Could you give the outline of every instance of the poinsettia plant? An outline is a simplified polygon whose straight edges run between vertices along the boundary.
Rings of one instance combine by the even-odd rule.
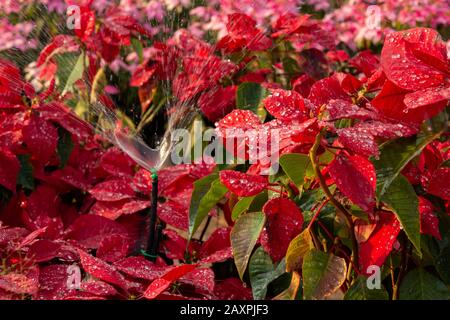
[[[223,35],[196,36],[192,29],[165,30],[164,38],[116,4],[100,11],[93,1],[67,0],[69,6],[79,6],[79,28],[55,32],[35,58],[37,71],[32,81],[19,66],[18,56],[6,55],[0,59],[0,293],[2,299],[388,299],[450,299],[450,143],[448,139],[448,102],[450,98],[450,65],[444,41],[436,30],[422,27],[387,33],[381,52],[342,50],[320,20],[303,13],[282,14],[266,29],[251,17],[239,12],[228,14]],[[95,129],[104,121],[92,107],[98,104],[116,114],[120,125],[146,139],[151,131],[159,131],[168,117],[169,129],[187,122],[183,118],[195,118],[207,128],[214,128],[219,141],[232,158],[244,154],[240,162],[225,165],[205,158],[182,164],[165,166],[159,170],[157,212],[160,232],[156,259],[147,256],[151,197],[155,175],[135,163],[122,147]],[[238,140],[244,130],[277,132],[278,171],[266,175],[267,161],[250,161],[251,139]],[[125,56],[134,58],[134,68],[115,72]],[[230,148],[228,142],[237,140],[241,143]]]

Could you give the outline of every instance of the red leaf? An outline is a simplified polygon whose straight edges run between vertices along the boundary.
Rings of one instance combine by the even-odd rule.
[[[149,59],[137,67],[132,76],[130,80],[130,86],[135,87],[140,87],[148,83],[158,69],[158,62],[157,62],[153,60]]]
[[[117,270],[114,266],[110,265],[103,261],[90,255],[85,252],[81,250],[77,250],[80,256],[80,260],[84,270],[88,273],[97,278],[106,282],[117,285],[125,290],[129,287],[125,279]]]
[[[358,154],[368,157],[373,155],[378,156],[379,154],[378,145],[375,140],[375,137],[380,137],[386,139],[411,136],[417,132],[417,128],[398,123],[397,124],[387,123],[376,121],[359,123],[353,127],[340,129],[337,130],[339,140],[344,146]]]
[[[377,56],[369,50],[365,50],[360,52],[350,60],[349,64],[365,74],[367,76],[365,77],[370,77],[378,68],[379,64],[379,60]]]
[[[450,86],[441,86],[439,87],[433,87],[429,88],[406,94],[404,99],[404,103],[406,107],[408,112],[417,109],[427,107],[427,109],[433,108],[430,110],[420,109],[429,113],[430,111],[434,112],[435,109],[438,108],[444,109],[447,103],[450,98]],[[434,114],[432,114],[425,116],[428,118]]]
[[[222,262],[233,257],[233,254],[232,247],[228,247],[224,249],[222,249],[211,254],[200,260],[200,262],[204,264]]]
[[[319,130],[317,119],[313,118],[308,120],[301,123],[297,123],[290,125],[286,125],[275,119],[262,125],[263,133],[267,129],[269,133],[267,136],[267,149],[273,151],[271,145],[271,138],[270,134],[271,130],[278,130],[279,138],[279,148],[282,149],[295,145],[302,144],[312,144]]]
[[[229,248],[231,245],[230,238],[230,234],[231,228],[219,228],[214,231],[202,245],[199,251],[198,255],[200,259],[204,259],[218,251],[220,251]]]
[[[83,41],[85,40],[94,32],[95,28],[95,13],[88,8],[86,7],[81,7],[81,11],[80,24],[80,28],[76,28],[75,30],[75,34]],[[69,17],[72,14],[68,14]]]
[[[373,136],[369,133],[352,128],[347,128],[343,129],[339,129],[338,132],[339,140],[344,146],[358,154],[368,157],[373,155],[378,156],[379,154],[378,146]]]
[[[27,229],[15,227],[16,228],[5,228],[0,226],[0,245],[2,246],[7,244],[11,242],[12,243],[16,241],[18,241],[23,237],[29,233]]]
[[[40,236],[45,233],[46,229],[46,227],[43,228],[39,229],[38,229],[30,233],[25,237],[21,240],[21,241],[14,249],[17,251],[31,244]]]
[[[293,90],[299,93],[304,97],[308,97],[309,94],[312,86],[315,82],[315,80],[306,74],[304,74],[294,80],[292,84],[292,86]]]
[[[201,95],[198,101],[198,104],[203,114],[206,118],[212,122],[214,122],[222,118],[227,114],[232,111],[235,105],[235,98],[236,94],[237,86],[228,86],[224,88],[219,87],[211,89],[212,90],[206,92]]]
[[[274,30],[277,30],[271,36],[275,38],[282,36],[288,36],[301,31],[306,24],[310,17],[310,15],[299,15],[288,13],[279,17],[276,22],[274,26]]]
[[[359,89],[362,87],[362,82],[352,75],[351,74],[341,73],[335,73],[334,76],[339,82],[344,92],[351,95],[358,94]]]
[[[34,242],[29,248],[27,254],[27,258],[34,261],[38,263],[43,262],[49,261],[58,256],[59,251],[63,244],[53,241],[44,239]]]
[[[94,198],[101,201],[116,201],[124,199],[128,199],[134,197],[135,193],[132,187],[132,181],[128,179],[114,179],[112,180],[105,181],[98,184],[93,188],[89,191]]]
[[[54,217],[59,215],[59,209],[61,201],[56,190],[48,185],[39,185],[35,190],[26,200],[26,204],[23,206],[29,214],[31,219],[36,219],[40,216],[45,216]]]
[[[41,52],[37,61],[37,65],[38,67],[42,65],[48,61],[54,54],[65,52],[76,51],[78,50],[78,45],[76,42],[74,37],[67,35],[58,35],[53,38],[51,43],[46,46]]]
[[[367,212],[372,213],[375,205],[376,174],[373,164],[365,158],[357,155],[347,157],[342,155],[338,155],[327,168],[328,168],[330,176],[332,177],[340,191],[353,202]]]
[[[197,268],[197,264],[186,264],[182,265],[179,265],[172,268],[166,273],[161,277],[169,281],[175,281],[192,271]]]
[[[255,129],[260,127],[261,123],[257,115],[249,110],[242,110],[238,109],[233,111],[223,118],[216,124],[218,135],[222,140],[222,144],[227,148],[229,152],[242,158],[248,158],[248,151],[245,147],[249,140],[250,133],[256,133]]]
[[[20,164],[18,160],[14,154],[7,149],[0,148],[0,185],[1,185],[14,192],[15,192],[16,188],[16,182],[20,169]]]
[[[46,229],[45,233],[48,238],[59,238],[63,230],[63,224],[60,215],[61,205],[61,201],[56,191],[49,186],[44,184],[39,186],[28,198],[23,200],[22,205],[23,210],[22,213],[22,221],[31,230],[41,229],[45,228]]]
[[[385,75],[381,68],[380,68],[376,71],[368,78],[366,83],[368,92],[371,92],[380,90],[383,86],[383,85],[387,80]]]
[[[227,129],[240,129],[244,130],[253,129],[257,128],[261,123],[257,115],[249,110],[242,110],[238,109],[234,110],[218,122],[217,126],[220,132],[221,131],[225,137],[226,136],[225,131]]]
[[[117,290],[112,286],[102,281],[92,280],[88,281],[85,281],[80,284],[80,289],[84,292],[95,295],[100,296],[114,296],[118,294]]]
[[[76,291],[72,293],[70,293],[63,298],[63,300],[84,300],[88,301],[93,300],[106,300],[106,298],[95,295],[89,294],[91,293],[83,292]]]
[[[121,215],[126,214],[130,214],[138,212],[150,207],[150,201],[146,200],[126,199],[112,202],[97,201],[92,207],[89,214],[92,214],[105,217],[109,219],[114,220],[118,219]]]
[[[138,170],[134,176],[133,180],[133,184],[135,188],[135,191],[144,194],[150,194],[152,189],[152,181],[151,176],[152,174],[148,171],[142,168]],[[161,185],[161,182],[159,181],[158,185]],[[161,172],[160,175],[161,176]]]
[[[55,187],[59,189],[61,193],[64,193],[66,189],[69,191],[74,188],[76,189],[87,190],[90,186],[90,182],[86,181],[85,177],[78,167],[77,170],[71,166],[67,165],[62,169],[53,171],[48,175],[45,171],[45,168],[38,168],[34,173],[35,177],[46,182],[50,185]]]
[[[176,281],[188,273],[194,270],[198,266],[195,264],[187,264],[183,265],[180,265],[173,268],[165,274],[159,279],[154,280],[149,286],[144,293],[144,297],[148,299],[153,299],[163,292],[175,281]]]
[[[428,234],[433,236],[440,241],[442,239],[439,228],[439,220],[437,216],[435,216],[433,212],[434,210],[432,203],[425,198],[419,196],[419,205],[420,219],[421,217],[420,224],[420,232],[423,234]]]
[[[58,133],[56,128],[52,124],[36,114],[32,114],[28,123],[22,130],[23,135],[23,139],[27,146],[27,149],[31,152],[33,157],[39,160],[41,163],[46,164],[49,160],[55,153],[56,148],[58,140]]]
[[[118,234],[114,234],[107,237],[103,238],[96,252],[96,257],[107,262],[111,263],[119,260],[124,258],[127,254],[130,246],[130,242],[128,238]]]
[[[154,299],[159,295],[165,291],[171,285],[172,281],[167,280],[163,278],[161,278],[153,281],[149,287],[148,287],[144,293],[144,297],[148,299]]]
[[[271,47],[272,43],[270,39],[266,37],[263,33],[256,28],[256,22],[250,17],[241,13],[234,13],[229,15],[228,16],[228,21],[227,25],[228,35],[224,37],[218,42],[217,47],[221,49],[224,49],[228,52],[234,52],[246,48],[252,51],[259,51],[266,50]]]
[[[435,89],[434,87],[413,93],[396,86],[393,82],[386,80],[381,91],[372,101],[372,105],[374,106],[387,117],[404,122],[409,122],[418,123],[439,113],[444,108],[446,103],[443,99],[448,93],[445,88],[441,89]],[[409,107],[404,103],[408,103]]]
[[[301,95],[294,91],[285,90],[281,89],[271,89],[271,95],[264,99],[263,103],[268,112],[275,117],[280,120],[289,122],[295,120],[300,121],[304,121],[308,119],[308,114],[309,110],[306,108],[305,103]]]
[[[311,88],[308,98],[313,104],[317,110],[323,105],[327,103],[331,100],[334,99],[334,100],[339,99],[350,101],[348,96],[343,90],[339,82],[336,77],[332,76],[315,82]]]
[[[327,59],[331,62],[343,62],[347,61],[350,57],[345,50],[331,50],[330,52],[329,50],[326,54]]]
[[[221,183],[225,185],[228,189],[237,195],[241,197],[246,197],[255,195],[259,193],[265,189],[268,185],[267,178],[262,176],[250,175],[243,173],[235,171],[229,170],[224,170],[219,173]]]
[[[247,287],[237,278],[228,278],[224,280],[217,282],[215,288],[215,293],[219,300],[252,300],[253,298],[251,289]]]
[[[41,300],[58,300],[63,299],[67,295],[74,290],[69,289],[67,284],[68,276],[69,276],[68,269],[69,265],[57,264],[52,265],[44,266],[40,268],[39,279],[39,290],[37,298]]]
[[[166,238],[161,242],[160,250],[166,254],[169,259],[173,259],[184,260],[185,258],[185,254],[187,245],[187,240],[174,231],[175,230],[166,229],[162,232]]]
[[[359,123],[353,127],[359,130],[367,130],[372,136],[388,139],[403,137],[407,137],[415,134],[419,131],[417,126],[398,123],[392,123],[377,121],[367,121],[369,122]]]
[[[8,60],[0,59],[0,95],[2,102],[6,102],[14,104],[21,104],[22,100],[20,94],[21,87],[23,86],[23,82],[20,69],[14,64]]]
[[[213,270],[209,268],[203,268],[195,270],[188,273],[184,276],[179,279],[179,282],[183,284],[188,284],[194,286],[196,290],[196,292],[204,294],[209,294],[214,292],[215,282],[215,278]]]
[[[87,214],[79,217],[70,227],[67,234],[67,238],[75,240],[85,247],[94,249],[98,248],[103,239],[115,234],[127,236],[127,231],[122,225],[112,220],[99,216]]]
[[[367,268],[372,265],[382,266],[386,258],[392,250],[393,246],[400,231],[400,224],[394,214],[386,212],[379,212],[378,216],[379,218],[376,229],[373,232],[368,240],[360,244],[359,249],[359,260],[361,272],[369,275]]]
[[[274,262],[280,261],[285,255],[290,242],[296,236],[301,232],[304,219],[301,211],[293,201],[287,198],[275,198],[268,201],[264,206],[262,210],[266,216],[266,224],[261,234],[261,245],[270,255]]]
[[[106,172],[111,175],[120,177],[121,176],[132,176],[134,173],[135,162],[127,155],[116,147],[108,149],[101,157],[99,166]]]
[[[329,113],[329,117],[325,120],[331,121],[346,118],[362,120],[377,119],[380,117],[375,110],[370,110],[363,108],[357,106],[346,100],[338,99],[340,100],[331,100],[327,103],[326,108]]]
[[[428,187],[426,188],[427,192],[428,192],[445,200],[450,200],[450,168],[446,167],[442,167],[434,171],[431,176],[429,180]]]
[[[265,68],[251,72],[247,73],[239,77],[239,79],[238,79],[240,83],[247,82],[251,82],[263,84],[266,80],[266,76],[272,72],[271,69]]]
[[[114,266],[120,271],[131,277],[139,279],[143,279],[147,280],[152,281],[164,275],[168,271],[168,267],[156,264],[151,262],[147,260],[141,256],[136,256],[134,257],[129,257],[114,263]]]
[[[161,220],[170,225],[182,230],[187,230],[189,226],[189,219],[187,207],[186,207],[179,203],[175,201],[171,200],[167,200],[163,203],[158,203],[158,216]]]
[[[37,280],[29,277],[23,274],[15,273],[9,273],[5,275],[0,275],[0,289],[12,292],[16,294],[26,294],[35,295],[38,290],[38,285]]]
[[[430,87],[438,86],[443,83],[445,75],[443,71],[448,72],[446,48],[438,32],[432,29],[424,28],[414,28],[409,30],[390,33],[386,38],[381,54],[381,66],[388,79],[393,82],[399,87],[410,91],[421,90]]]
[[[229,76],[237,70],[237,66],[229,61],[225,61],[214,55],[212,55],[210,49],[204,52],[199,52],[195,55],[189,55],[183,58],[183,67],[185,72],[178,73],[173,83],[173,91],[175,95],[182,102],[192,98],[197,94],[204,90],[215,86],[219,80],[226,76]],[[204,71],[208,69],[208,73]]]

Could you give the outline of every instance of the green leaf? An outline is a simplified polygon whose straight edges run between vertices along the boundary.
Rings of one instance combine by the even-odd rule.
[[[287,288],[282,292],[273,298],[273,300],[295,300],[298,294],[299,289],[301,281],[300,280],[301,278],[299,273],[297,272],[293,272],[292,275],[291,281],[289,287]],[[301,296],[298,298],[301,299]]]
[[[85,61],[85,57],[84,53],[81,53],[78,58],[69,76],[68,77],[61,95],[67,94],[65,93],[69,92],[73,92],[73,87],[74,83],[82,78],[84,70],[85,64],[87,65],[89,61]]]
[[[446,246],[448,247],[445,247],[441,254],[439,254],[435,261],[435,265],[436,269],[443,280],[446,284],[446,285],[450,285],[450,246]]]
[[[265,94],[265,89],[258,83],[249,82],[245,82],[240,84],[237,90],[236,95],[236,104],[238,109],[251,110],[256,113],[259,105]]]
[[[33,169],[32,165],[30,161],[30,157],[31,156],[22,154],[17,156],[18,159],[20,163],[20,169],[19,174],[17,178],[17,184],[21,186],[25,189],[32,190],[34,190],[35,184],[33,174]]]
[[[298,197],[295,198],[295,202],[297,203],[304,214],[305,221],[303,222],[308,225],[317,208],[317,204],[322,202],[328,198],[322,188],[317,188],[312,190],[308,190],[302,193],[300,198]],[[322,208],[319,217],[320,221],[327,227],[330,232],[334,233],[335,229],[336,215],[336,210],[334,206],[329,202]],[[337,186],[333,185],[328,188],[333,193]]]
[[[189,212],[189,238],[191,238],[203,220],[217,203],[228,191],[227,189],[220,181],[217,173],[205,177],[195,182],[194,183],[194,190],[192,194]]]
[[[384,193],[388,190],[389,186],[395,179],[406,165],[415,157],[420,154],[424,147],[437,138],[438,138],[444,129],[443,124],[445,120],[432,119],[432,124],[428,124],[418,135],[416,139],[415,137],[398,139],[383,145],[380,150],[380,155],[379,159],[373,159],[372,161],[375,167],[377,176],[377,198],[380,199]]]
[[[443,161],[440,166],[441,167],[450,167],[450,159],[446,159],[448,160]]]
[[[60,168],[64,168],[68,161],[74,146],[71,135],[68,131],[61,127],[59,127],[58,130],[58,136],[57,153],[60,160]]]
[[[256,195],[250,206],[248,211],[253,212],[262,211],[262,209],[265,204],[268,200],[268,192],[269,191],[265,190],[260,193]]]
[[[73,111],[79,116],[83,119],[84,119],[86,115],[89,111],[87,103],[81,99],[77,101],[76,100],[76,104],[73,108]]]
[[[296,60],[290,57],[286,57],[282,60],[283,68],[288,75],[291,76],[295,75],[301,72],[301,70]]]
[[[234,259],[240,278],[242,279],[247,267],[248,261],[261,232],[265,222],[265,215],[260,212],[252,212],[241,215],[236,222],[231,232],[230,238],[233,252]]]
[[[256,196],[252,196],[250,197],[244,197],[239,200],[235,205],[233,208],[231,217],[234,222],[243,212],[247,211],[252,203]]]
[[[310,164],[310,160],[307,155],[295,153],[285,154],[281,156],[279,162],[283,170],[290,179],[295,183],[297,187],[302,187],[306,173],[307,168]]]
[[[286,257],[286,271],[289,272],[296,271],[300,270],[302,265],[303,259],[305,255],[308,251],[314,247],[313,244],[309,229],[305,229],[304,231],[297,236],[291,241],[287,250]]]
[[[4,188],[1,184],[0,187],[0,207],[2,207],[5,205],[7,205],[10,201],[13,195],[13,192],[5,187]]]
[[[421,254],[420,237],[420,216],[418,208],[418,198],[413,188],[407,179],[402,175],[398,175],[391,183],[387,191],[382,197],[382,201],[388,205],[393,210],[401,224],[408,237],[415,247],[419,254]]]
[[[143,47],[142,42],[135,38],[132,38],[131,40],[133,48],[137,54],[139,59],[139,63],[142,63],[144,60],[143,51]]]
[[[96,73],[92,82],[90,96],[90,102],[93,103],[97,101],[98,101],[99,97],[104,93],[105,88],[108,83],[105,72],[105,68],[103,67],[98,69],[97,73]]]
[[[249,267],[249,272],[250,280],[252,288],[253,296],[255,300],[260,300],[266,298],[267,289],[268,285],[284,273],[285,265],[282,260],[276,269],[269,255],[264,251],[262,247],[260,247],[255,250],[250,260]]]
[[[322,188],[315,188],[317,189],[308,190],[302,193],[300,199],[298,199],[297,203],[300,207],[302,211],[313,211],[314,209],[317,205],[317,203],[321,202],[327,199],[327,197],[325,193]],[[332,184],[329,188],[332,193],[336,190],[336,186]],[[327,204],[324,208],[325,209],[329,208],[334,210],[334,206],[330,204],[331,205]],[[320,212],[323,212],[323,208],[322,211]]]
[[[303,284],[304,288],[303,293],[305,299],[323,299],[332,294],[343,284],[346,278],[346,263],[344,259],[312,248],[304,257],[302,270],[303,278]]]
[[[369,217],[367,213],[359,208],[358,206],[354,205],[353,204],[350,208],[349,212],[354,216],[367,222],[369,222]]]
[[[349,288],[344,297],[344,300],[388,300],[389,296],[387,292],[383,286],[379,289],[369,289],[367,285],[367,280],[364,276],[359,276],[350,288]]]
[[[402,300],[446,300],[450,299],[450,292],[443,282],[439,280],[439,279],[420,268],[418,268],[409,272],[402,281],[399,292],[399,298]]]

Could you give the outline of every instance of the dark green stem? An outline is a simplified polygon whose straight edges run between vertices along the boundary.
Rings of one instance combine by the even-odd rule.
[[[156,256],[157,248],[155,235],[156,229],[157,214],[158,194],[158,176],[156,171],[152,171],[152,195],[150,212],[149,219],[150,220],[149,225],[149,235],[147,249],[147,257],[152,261],[156,261]]]
[[[313,169],[319,181],[320,186],[324,191],[329,200],[343,216],[348,226],[351,240],[352,244],[352,262],[353,266],[357,269],[357,274],[359,271],[358,254],[358,244],[355,236],[354,229],[354,224],[351,215],[344,206],[335,199],[333,195],[329,189],[323,176],[320,171],[320,167],[317,160],[317,152],[320,145],[323,137],[324,131],[321,131],[317,136],[314,144],[309,153],[310,158]]]

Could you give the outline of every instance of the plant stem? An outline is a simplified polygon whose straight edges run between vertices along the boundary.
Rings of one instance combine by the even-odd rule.
[[[316,212],[312,218],[307,228],[310,229],[311,229],[312,226],[314,222],[317,218],[323,208],[329,201],[329,199],[326,199],[326,200],[322,202],[322,203],[316,211]]]
[[[323,137],[324,131],[321,131],[317,136],[314,144],[309,153],[310,158],[313,169],[319,181],[320,186],[324,191],[329,200],[343,216],[347,223],[350,233],[351,240],[352,244],[352,263],[358,272],[359,271],[358,254],[358,244],[354,232],[354,224],[350,213],[344,208],[342,204],[337,201],[329,189],[323,176],[320,170],[317,159],[317,152],[320,145]]]
[[[398,300],[398,291],[404,274],[406,270],[409,258],[408,254],[408,250],[409,250],[407,241],[405,236],[402,232],[401,236],[402,240],[402,253],[400,265],[400,269],[394,287],[393,285],[393,290],[392,299],[394,300]]]
[[[208,217],[204,227],[201,233],[199,240],[202,241],[203,241],[203,238],[210,224],[212,217],[213,216],[208,215]]]
[[[149,228],[149,235],[147,249],[147,254],[151,261],[156,261],[156,256],[157,247],[155,244],[156,240],[155,236],[156,228],[157,212],[158,190],[158,177],[155,171],[152,174],[152,195],[150,212],[149,221],[150,219]]]

